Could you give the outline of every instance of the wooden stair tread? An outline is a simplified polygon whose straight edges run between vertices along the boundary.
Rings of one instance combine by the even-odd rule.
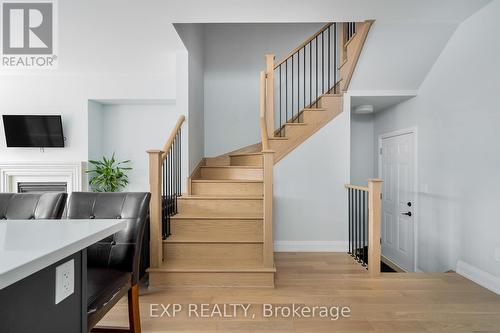
[[[186,219],[193,220],[193,219],[216,220],[263,220],[263,214],[224,214],[219,212],[215,213],[208,212],[200,213],[194,213],[180,213],[173,216],[170,218],[179,220]]]
[[[261,244],[264,242],[262,241],[258,241],[238,240],[227,240],[221,239],[217,240],[217,239],[206,240],[194,239],[190,239],[186,237],[180,237],[173,234],[163,241],[163,243],[180,243],[185,244],[183,243],[202,244]]]
[[[154,269],[151,268],[147,271],[152,272],[215,272],[261,272],[272,273],[276,271],[275,267],[269,268],[262,267],[261,262],[240,260],[236,261],[232,260],[169,260],[162,263],[161,267]]]
[[[256,166],[237,166],[225,165],[222,165],[218,166],[203,166],[200,168],[214,168],[231,169],[262,169],[262,167]]]
[[[229,154],[230,157],[248,156],[250,156],[262,155],[262,152],[251,152],[247,153],[239,153]]]
[[[290,123],[284,123],[282,127],[285,126],[305,126],[309,125],[306,123],[301,122],[303,123],[301,123],[294,122]]]
[[[213,195],[209,196],[205,195],[184,195],[186,196],[181,196],[177,199],[180,200],[263,200],[263,195],[259,196],[229,196]]]
[[[192,182],[203,183],[263,183],[263,181],[261,180],[252,180],[228,179],[192,179]]]
[[[305,108],[301,111],[313,111],[311,112],[318,111],[326,111],[326,109],[324,108]]]

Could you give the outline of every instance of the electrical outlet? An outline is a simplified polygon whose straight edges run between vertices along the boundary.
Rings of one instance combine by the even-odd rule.
[[[496,261],[500,262],[500,248],[496,248],[495,251],[494,257]]]
[[[55,292],[55,304],[57,304],[69,296],[74,293],[74,261],[73,259],[69,261],[56,267]]]

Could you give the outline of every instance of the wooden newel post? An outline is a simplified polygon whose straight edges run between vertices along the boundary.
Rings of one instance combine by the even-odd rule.
[[[263,232],[263,265],[267,268],[274,268],[274,252],[273,229],[273,175],[274,155],[274,151],[270,150],[262,150],[263,157],[264,183],[263,182],[264,200],[263,207],[264,211]]]
[[[274,66],[275,54],[266,54],[266,112],[267,132],[269,137],[274,137]]]
[[[382,180],[378,179],[370,179],[368,182],[369,195],[368,206],[369,211],[368,228],[368,270],[371,277],[376,277],[380,275],[381,250],[381,246],[380,242],[381,238],[381,188]]]
[[[150,207],[150,268],[159,268],[162,262],[162,245],[161,214],[161,194],[162,186],[161,173],[163,158],[162,159],[163,151],[159,150],[148,150],[147,152],[149,156],[149,180],[151,196]]]

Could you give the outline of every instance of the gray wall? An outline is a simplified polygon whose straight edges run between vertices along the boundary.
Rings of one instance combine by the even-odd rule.
[[[418,126],[418,268],[427,271],[444,271],[455,267],[459,260],[500,278],[500,263],[494,259],[495,248],[500,248],[500,225],[497,214],[497,208],[500,201],[500,143],[499,139],[500,115],[498,104],[498,91],[500,87],[500,44],[485,37],[500,30],[498,15],[500,11],[500,1],[496,0],[460,25],[422,85],[418,97],[375,115],[374,137],[382,133],[414,126]]]
[[[322,23],[284,23],[280,24],[204,24],[205,39],[205,155],[209,157],[219,155],[260,141],[260,132],[258,119],[259,87],[259,72],[265,69],[265,53],[275,53],[277,61],[322,27]]]
[[[114,152],[118,161],[131,160],[130,165],[133,169],[128,172],[130,184],[123,190],[128,191],[149,191],[149,163],[147,150],[154,149],[162,149],[180,114],[178,107],[173,102],[161,104],[139,104],[123,101],[113,104],[103,104],[96,101],[89,101],[88,117],[89,121],[89,159],[101,159],[103,155],[110,157]],[[186,157],[187,148],[184,144],[183,149],[182,173],[186,174]],[[186,142],[187,133],[183,133],[183,142]]]
[[[374,128],[373,115],[369,114],[363,115],[355,114],[351,114],[351,137],[350,172],[350,176],[351,184],[362,186],[367,186],[367,180],[375,177],[374,162]]]
[[[204,33],[203,25],[199,24],[175,24],[174,26],[178,33],[187,50],[187,71],[188,75],[187,80],[179,79],[180,85],[187,84],[187,96],[184,96],[182,87],[178,87],[178,97],[180,104],[187,103],[187,114],[189,138],[189,176],[204,155],[205,148],[204,129],[205,125],[204,118]],[[184,61],[183,57],[178,57],[178,61]],[[178,63],[178,68],[182,67],[182,63]],[[177,74],[182,76],[182,73]]]

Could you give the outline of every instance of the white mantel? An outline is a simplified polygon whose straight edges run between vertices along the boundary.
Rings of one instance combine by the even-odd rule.
[[[67,185],[67,192],[70,193],[74,191],[87,191],[86,173],[85,175],[86,166],[86,162],[0,162],[0,192],[17,192],[17,184],[20,182],[65,182]]]

